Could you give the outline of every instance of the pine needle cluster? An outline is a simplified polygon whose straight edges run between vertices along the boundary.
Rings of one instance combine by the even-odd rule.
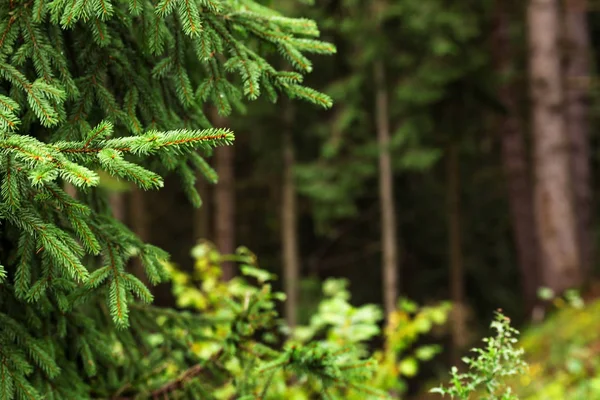
[[[281,93],[326,107],[332,103],[327,96],[302,85],[302,76],[313,69],[307,53],[327,54],[336,50],[331,45],[318,40],[319,31],[312,20],[287,18],[259,3],[248,0],[9,0],[0,2],[0,246],[0,399],[70,399],[111,398],[121,389],[142,378],[150,361],[140,336],[163,329],[166,323],[183,327],[196,322],[196,317],[143,305],[152,301],[152,294],[140,279],[127,271],[127,263],[136,256],[142,263],[149,282],[156,284],[169,278],[164,266],[168,256],[163,250],[144,243],[111,215],[106,194],[98,185],[103,172],[146,189],[156,189],[164,185],[160,174],[177,172],[192,202],[199,207],[201,200],[193,185],[198,174],[213,182],[218,178],[205,159],[216,146],[230,145],[235,137],[228,129],[214,129],[203,112],[206,104],[216,107],[221,115],[244,110],[244,102],[265,95],[274,102]],[[266,58],[278,52],[295,70],[279,72]],[[65,184],[76,188],[75,197],[65,191]],[[177,343],[187,345],[183,334]]]

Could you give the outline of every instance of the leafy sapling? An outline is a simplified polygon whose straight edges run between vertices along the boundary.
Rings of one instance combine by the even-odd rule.
[[[508,378],[524,373],[528,365],[522,359],[524,351],[514,347],[517,342],[518,331],[510,325],[510,319],[502,314],[500,309],[490,327],[496,331],[496,336],[482,339],[486,345],[482,348],[478,348],[471,350],[477,354],[476,358],[464,357],[463,362],[469,367],[467,373],[459,373],[458,368],[454,366],[451,371],[451,378],[448,387],[439,386],[431,390],[432,393],[438,393],[444,396],[448,396],[452,399],[469,400],[473,394],[483,400],[517,400],[518,398],[513,392],[507,381]]]

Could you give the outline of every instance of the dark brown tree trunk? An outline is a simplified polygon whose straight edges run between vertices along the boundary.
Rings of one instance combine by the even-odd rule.
[[[459,149],[457,143],[450,143],[447,150],[447,207],[449,240],[448,245],[450,264],[450,295],[453,306],[451,315],[452,321],[452,345],[451,354],[454,365],[460,360],[460,355],[465,345],[468,334],[466,327],[466,314],[464,280],[464,270],[461,233],[460,186],[460,170]]]
[[[193,235],[195,222],[194,217],[194,209],[189,201],[188,197],[181,184],[181,177],[175,174],[164,175],[166,185],[160,190],[143,192],[147,228],[148,242],[163,249],[169,253],[171,261],[184,270],[190,271],[192,261],[190,251],[196,241]],[[170,284],[165,283],[152,288],[155,295],[155,304],[160,306],[173,307],[175,303]]]
[[[558,0],[531,0],[528,5],[528,31],[530,50],[530,73],[533,121],[535,176],[534,199],[536,223],[541,252],[543,284],[559,293],[569,288],[577,286],[581,283],[581,272],[577,239],[577,221],[575,217],[571,181],[571,170],[569,144],[565,123],[564,98],[562,85],[558,35],[560,24]]]
[[[281,230],[282,252],[283,258],[284,280],[286,297],[285,310],[285,315],[288,325],[293,328],[297,323],[297,313],[299,297],[300,264],[298,247],[297,224],[296,186],[294,176],[294,171],[295,159],[292,130],[294,115],[293,105],[288,101],[285,105],[283,120],[284,125],[283,130],[283,173],[281,215],[282,226]]]
[[[523,129],[517,114],[517,97],[515,84],[508,75],[512,69],[514,52],[512,52],[509,33],[511,20],[507,10],[506,0],[496,0],[496,24],[493,43],[496,68],[502,80],[498,92],[499,97],[505,108],[506,114],[500,117],[498,123],[498,130],[500,138],[502,161],[507,183],[508,198],[521,279],[521,283],[526,312],[530,315],[536,301],[536,294],[539,283],[538,269],[539,247],[536,234],[533,204],[533,192],[527,150],[523,135]]]
[[[588,105],[589,99],[590,59],[590,41],[587,17],[587,0],[566,0],[564,15],[566,55],[565,84],[566,116],[568,136],[571,140],[572,155],[571,160],[574,200],[576,212],[578,237],[581,265],[583,274],[589,275],[592,269],[593,263],[592,200],[590,158]]]
[[[199,241],[197,240],[203,239],[210,240],[211,238],[210,226],[211,204],[210,199],[211,189],[210,185],[203,176],[199,176],[196,184],[196,188],[202,200],[202,205],[198,208],[194,210],[194,240]]]
[[[132,230],[145,243],[149,241],[149,228],[147,216],[148,212],[146,205],[145,193],[141,189],[134,187],[130,193],[129,206],[129,218]],[[115,193],[110,196],[111,206],[116,219],[124,220],[125,209],[123,195],[120,193]],[[133,259],[133,274],[148,286],[149,282],[140,259],[141,258],[137,257]]]
[[[384,304],[386,316],[395,310],[398,297],[398,265],[396,219],[396,214],[393,191],[393,174],[390,150],[390,135],[387,85],[383,61],[377,60],[374,66],[374,78],[376,91],[375,108],[377,136],[379,147],[379,180],[381,215],[381,234],[383,258],[382,271],[384,298]]]
[[[215,149],[215,169],[220,179],[214,188],[214,224],[215,244],[221,253],[225,255],[234,253],[236,248],[235,229],[235,183],[234,160],[234,150],[233,146],[226,146]],[[223,272],[222,276],[224,280],[231,280],[235,275],[235,265],[231,262],[227,261],[222,264]],[[213,119],[213,125],[217,127],[225,127],[225,120],[214,110],[212,115]]]

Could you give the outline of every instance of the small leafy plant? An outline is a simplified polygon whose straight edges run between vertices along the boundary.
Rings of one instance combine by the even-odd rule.
[[[507,378],[525,373],[527,365],[523,360],[524,350],[513,347],[518,341],[519,332],[510,325],[510,319],[498,311],[490,327],[497,332],[495,336],[483,339],[487,346],[471,350],[478,355],[474,358],[464,357],[463,362],[469,367],[467,373],[460,373],[457,367],[452,367],[450,383],[448,387],[439,386],[431,390],[432,393],[438,393],[444,396],[449,396],[453,399],[468,400],[472,394],[477,394],[480,400],[518,400],[512,389],[507,383]]]
[[[435,357],[441,350],[440,346],[427,344],[415,346],[418,340],[429,333],[436,326],[445,325],[451,307],[450,303],[444,302],[432,306],[422,307],[407,299],[400,299],[397,308],[387,317],[387,322],[381,330],[380,325],[384,315],[380,306],[374,304],[354,305],[350,303],[351,297],[347,279],[329,279],[324,281],[322,289],[324,295],[307,326],[297,326],[290,340],[305,344],[313,342],[322,337],[324,341],[353,347],[364,356],[372,356],[378,365],[370,382],[372,386],[396,398],[406,392],[408,379],[417,375],[420,363],[425,363]],[[378,399],[378,396],[351,389],[336,393],[341,398],[348,400]],[[369,349],[369,342],[380,335],[383,339],[383,345],[379,350],[373,351]],[[313,399],[304,387],[303,394],[294,399]],[[291,393],[281,393],[281,398],[291,398]]]
[[[416,342],[434,328],[445,324],[450,308],[449,303],[423,307],[403,298],[399,301],[397,310],[390,314],[383,330],[380,325],[383,318],[381,307],[373,304],[352,305],[347,279],[329,279],[322,283],[322,297],[307,324],[293,329],[288,328],[274,311],[277,302],[284,298],[283,294],[271,292],[272,274],[257,267],[255,257],[246,248],[240,248],[235,255],[222,255],[209,242],[202,242],[191,251],[195,261],[194,270],[190,275],[170,264],[167,268],[172,279],[173,291],[179,307],[200,313],[205,320],[213,318],[214,322],[204,326],[201,334],[214,340],[193,343],[190,348],[203,359],[208,359],[215,354],[222,354],[223,346],[232,335],[231,316],[239,313],[237,304],[242,304],[258,295],[262,296],[263,311],[253,313],[246,319],[249,323],[269,311],[269,315],[261,325],[269,329],[253,329],[252,352],[244,356],[244,352],[233,349],[227,365],[238,367],[229,370],[229,379],[225,379],[216,389],[215,399],[239,394],[239,387],[249,385],[249,376],[260,395],[256,398],[273,400],[280,399],[306,400],[320,398],[355,400],[368,400],[396,398],[406,392],[406,380],[418,374],[419,364],[430,360],[439,353],[441,347],[434,345],[415,346]],[[237,262],[240,268],[240,275],[227,282],[222,281],[220,263],[225,260]],[[377,336],[384,336],[384,346],[373,353],[368,343]],[[163,381],[170,381],[186,371],[178,370],[174,375],[162,377]]]
[[[273,275],[257,266],[255,256],[245,248],[239,248],[235,255],[222,255],[207,241],[193,248],[192,254],[196,260],[193,273],[188,274],[170,263],[167,268],[170,274],[178,307],[202,318],[204,323],[189,327],[185,334],[188,351],[179,358],[194,358],[198,362],[190,369],[185,362],[179,362],[158,337],[157,344],[169,366],[158,373],[155,380],[161,381],[160,389],[151,391],[149,397],[173,391],[180,386],[205,388],[200,398],[218,400],[232,399],[263,400],[300,397],[289,395],[293,393],[311,393],[321,398],[342,399],[341,394],[351,389],[363,393],[362,398],[372,394],[385,399],[385,393],[372,388],[371,381],[377,367],[376,359],[360,353],[352,343],[323,340],[313,340],[306,342],[286,340],[284,325],[276,310],[278,302],[285,299],[285,295],[272,290]],[[221,281],[221,263],[226,260],[237,262],[240,272],[238,276],[227,282]]]

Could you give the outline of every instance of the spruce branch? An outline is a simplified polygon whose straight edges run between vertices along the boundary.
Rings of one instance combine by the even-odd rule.
[[[304,66],[298,70],[308,72],[306,54],[332,52],[332,47],[317,40],[318,30],[313,21],[287,18],[253,1],[181,0],[38,0],[16,1],[0,2],[0,78],[5,89],[0,95],[0,217],[3,221],[2,262],[0,266],[0,301],[12,323],[0,320],[0,397],[37,399],[49,392],[58,400],[109,396],[126,381],[135,382],[162,359],[164,349],[150,346],[147,332],[161,333],[170,348],[186,356],[171,359],[183,370],[200,363],[197,354],[190,353],[190,331],[195,339],[206,343],[217,340],[203,329],[231,322],[230,318],[208,318],[172,310],[160,311],[142,304],[152,301],[152,294],[139,278],[126,272],[126,262],[138,256],[152,285],[169,280],[166,252],[144,243],[124,225],[110,217],[105,194],[100,186],[100,171],[149,190],[162,186],[161,173],[177,172],[191,201],[198,206],[201,200],[194,187],[199,175],[214,183],[218,177],[205,158],[216,146],[231,145],[235,136],[227,129],[213,129],[202,111],[203,102],[213,102],[222,114],[244,111],[246,102],[266,93],[272,100],[282,93],[325,105],[328,97],[302,89],[302,75],[280,75],[262,52],[262,44],[283,46]],[[233,309],[236,313],[234,336],[228,339],[228,351],[247,342],[257,329],[273,329],[272,305],[264,299],[252,299]],[[205,382],[192,376],[172,391],[206,393]],[[265,359],[273,359],[275,350],[254,347]],[[67,182],[77,188],[76,200],[62,188]],[[250,372],[255,366],[243,349],[244,368]],[[206,370],[216,376],[225,373],[209,363]],[[243,393],[251,393],[253,382],[244,383]]]

